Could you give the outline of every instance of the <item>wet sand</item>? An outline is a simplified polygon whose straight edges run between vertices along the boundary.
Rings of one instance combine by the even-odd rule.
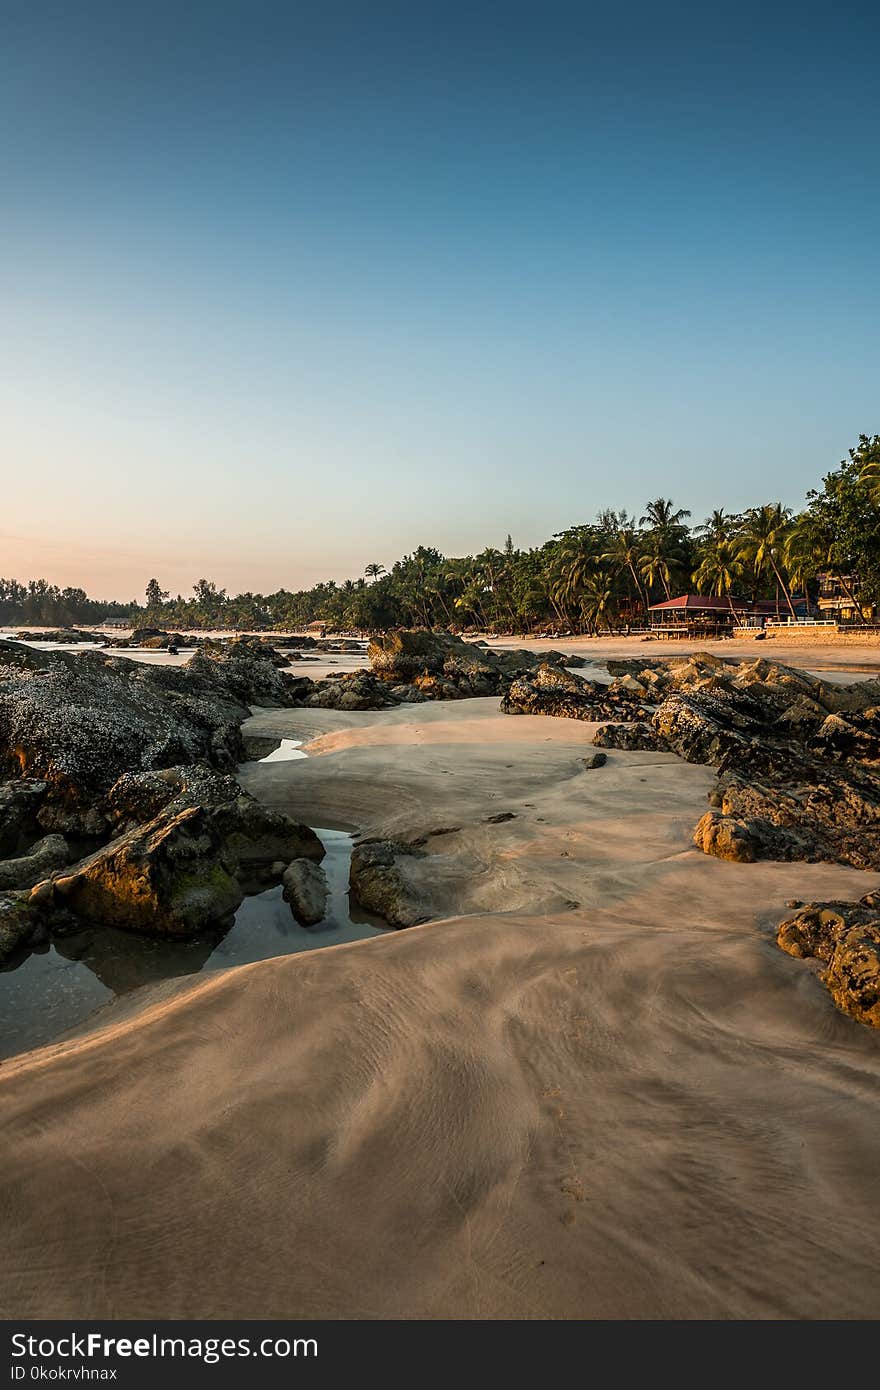
[[[356,715],[320,710],[259,711],[246,732],[303,740],[309,759],[249,765],[242,778],[254,794],[316,824],[356,824],[364,834],[428,835],[426,857],[408,866],[438,920],[422,927],[159,987],[148,1007],[110,1009],[100,1029],[0,1066],[8,1259],[0,1276],[0,1308],[5,1316],[382,1317],[875,1317],[880,1303],[876,1160],[880,1140],[880,1036],[838,1013],[807,965],[778,952],[771,935],[788,898],[855,896],[879,885],[880,877],[830,865],[720,863],[689,845],[712,773],[663,754],[610,752],[605,768],[584,770],[594,725],[500,714],[497,700],[471,700]]]

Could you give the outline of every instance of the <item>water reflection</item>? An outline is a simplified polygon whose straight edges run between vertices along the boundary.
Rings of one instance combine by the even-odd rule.
[[[352,838],[347,832],[317,828],[326,852],[323,866],[331,889],[325,921],[310,929],[298,925],[283,899],[280,885],[245,899],[228,930],[187,942],[161,941],[103,927],[87,928],[60,937],[0,971],[0,1056],[10,1056],[53,1040],[80,1023],[113,998],[164,980],[373,936],[386,929],[378,919],[348,904],[348,883]]]

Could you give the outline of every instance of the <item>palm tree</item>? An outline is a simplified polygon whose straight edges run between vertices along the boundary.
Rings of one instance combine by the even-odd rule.
[[[720,539],[703,556],[699,566],[692,576],[693,581],[698,592],[721,596],[726,594],[731,611],[733,615],[732,590],[736,583],[742,576],[744,567],[738,547],[728,540]]]
[[[685,518],[690,517],[691,513],[689,509],[674,509],[674,502],[670,499],[665,499],[661,497],[647,504],[645,514],[640,518],[639,525],[647,525],[652,529],[667,533],[681,528]]]
[[[867,486],[872,502],[880,507],[880,436],[876,435],[872,438],[866,435],[861,435],[856,449],[849,451],[853,462],[857,464],[859,481]]]
[[[671,586],[680,567],[679,562],[670,551],[663,533],[656,529],[648,535],[646,547],[639,566],[640,572],[649,592],[654,588],[658,581],[662,584],[667,600],[672,597]]]
[[[667,599],[671,598],[671,586],[674,575],[682,568],[683,546],[688,531],[683,520],[690,516],[690,510],[682,508],[676,509],[672,500],[660,497],[647,504],[645,513],[640,519],[640,525],[647,525],[649,529],[646,539],[647,547],[643,554],[640,569],[649,591],[660,579]]]
[[[858,609],[859,605],[847,581],[847,577],[837,559],[837,533],[827,518],[809,509],[796,516],[786,537],[783,549],[783,555],[785,566],[793,585],[800,585],[806,599],[808,580],[825,571],[833,572],[854,609]]]
[[[711,514],[702,525],[696,528],[696,532],[709,541],[715,542],[730,541],[734,518],[722,508],[713,510]]]
[[[387,572],[384,565],[374,562],[370,562],[365,566],[364,574],[367,579],[371,579],[375,581],[381,575]]]
[[[602,562],[608,564],[618,573],[628,572],[632,579],[639,599],[647,609],[647,596],[643,589],[637,568],[642,558],[642,538],[633,527],[621,527],[616,531],[611,548],[599,557]]]
[[[613,600],[613,588],[607,571],[598,569],[587,578],[581,601],[581,610],[588,623],[598,632],[600,624],[604,623],[610,632],[612,628],[610,613]]]
[[[791,596],[780,571],[776,556],[783,553],[791,523],[791,511],[778,503],[750,509],[746,514],[740,537],[741,554],[752,563],[756,576],[771,570],[788,603],[792,618],[796,618]]]
[[[598,562],[596,533],[590,527],[581,526],[563,534],[559,552],[561,591],[568,605],[577,606],[590,578],[594,575]]]

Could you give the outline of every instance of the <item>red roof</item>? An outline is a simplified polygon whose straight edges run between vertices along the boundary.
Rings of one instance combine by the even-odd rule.
[[[687,594],[675,598],[651,605],[648,611],[684,611],[700,613],[724,612],[729,614],[732,610],[742,613],[751,613],[761,616],[773,616],[778,611],[782,614],[790,613],[787,600],[780,597],[779,603],[772,599],[760,599],[755,601],[734,597],[730,600],[725,596],[703,596],[695,594]],[[803,614],[808,610],[804,598],[794,598],[792,602],[796,612]]]
[[[747,600],[734,598],[730,601],[725,597],[712,596],[708,597],[692,594],[687,594],[652,605],[648,611],[669,610],[707,611],[731,611],[731,602],[734,610],[745,611],[751,606]]]

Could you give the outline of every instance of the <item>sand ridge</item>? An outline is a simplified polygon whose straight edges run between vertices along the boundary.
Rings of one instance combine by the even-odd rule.
[[[96,1030],[0,1066],[0,1098],[5,1140],[4,1223],[11,1259],[0,1274],[0,1306],[5,1316],[382,1317],[875,1317],[880,1293],[875,1176],[880,1127],[880,1037],[839,1014],[807,966],[777,950],[771,933],[788,897],[852,896],[877,886],[878,876],[829,865],[721,863],[689,845],[712,773],[666,755],[611,752],[606,768],[583,769],[592,727],[575,721],[501,716],[496,700],[472,700],[356,715],[304,710],[258,712],[247,731],[313,738],[306,762],[249,765],[242,778],[255,795],[319,822],[331,809],[364,833],[414,835],[461,826],[428,842],[418,870],[442,920],[373,940],[257,963],[203,981],[168,984],[137,1007],[105,1011]],[[507,810],[516,818],[494,825],[487,817]]]

